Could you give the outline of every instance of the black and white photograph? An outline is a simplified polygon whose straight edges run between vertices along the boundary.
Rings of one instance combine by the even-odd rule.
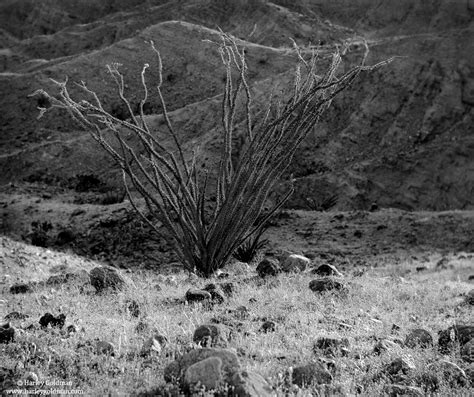
[[[0,0],[0,395],[179,397],[474,397],[474,0]]]

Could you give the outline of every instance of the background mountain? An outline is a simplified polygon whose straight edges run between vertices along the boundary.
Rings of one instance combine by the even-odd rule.
[[[397,55],[396,61],[374,73],[365,74],[346,92],[337,99],[316,130],[303,144],[286,174],[296,178],[296,192],[287,205],[291,208],[312,209],[336,196],[338,209],[368,209],[373,204],[411,210],[474,209],[474,52],[473,1],[313,0],[299,1],[227,0],[171,1],[111,0],[107,2],[50,0],[5,0],[0,3],[0,88],[1,92],[0,183],[18,186],[41,182],[54,194],[60,189],[66,189],[82,175],[93,174],[113,190],[119,185],[114,165],[85,132],[80,130],[64,113],[54,112],[36,121],[41,98],[28,96],[37,89],[55,90],[50,78],[63,80],[68,76],[73,93],[77,94],[73,83],[82,80],[101,94],[106,108],[117,116],[127,117],[104,65],[117,61],[126,76],[127,91],[136,105],[141,97],[138,75],[144,63],[153,64],[153,55],[145,41],[152,39],[160,49],[164,62],[165,96],[174,122],[188,147],[200,146],[200,155],[204,165],[215,157],[220,128],[220,96],[223,86],[224,71],[215,44],[219,28],[238,37],[246,48],[256,108],[263,108],[272,90],[282,96],[291,80],[295,57],[291,50],[290,37],[302,46],[312,45],[324,57],[329,56],[336,44],[352,43],[345,61],[349,64],[360,59],[364,38],[370,46],[369,64]],[[145,110],[159,133],[164,130],[156,97]],[[150,68],[150,82],[157,78]],[[283,180],[276,193],[287,186]]]

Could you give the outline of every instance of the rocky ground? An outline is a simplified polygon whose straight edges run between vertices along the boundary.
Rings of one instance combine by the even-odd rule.
[[[243,395],[440,395],[473,395],[472,326],[474,245],[473,24],[474,6],[471,1],[446,2],[409,0],[395,4],[389,0],[325,1],[195,0],[172,2],[162,0],[60,1],[4,0],[0,5],[0,129],[0,250],[1,278],[0,381],[3,391],[21,385],[31,389],[36,381],[71,381],[66,387],[95,395],[199,395],[197,383],[223,391],[226,383]],[[155,64],[147,40],[155,41],[163,57],[164,92],[173,122],[188,152],[197,147],[202,167],[211,165],[217,154],[224,71],[214,41],[219,40],[218,27],[236,36],[246,51],[255,114],[267,105],[270,94],[283,99],[293,76],[296,59],[289,36],[306,51],[317,51],[324,66],[337,45],[350,44],[344,60],[348,66],[361,59],[364,39],[370,47],[369,64],[397,56],[389,65],[360,77],[345,94],[336,99],[313,134],[302,145],[274,195],[287,189],[290,176],[295,182],[295,194],[269,224],[265,249],[249,265],[234,261],[208,281],[183,271],[165,234],[156,236],[137,218],[125,196],[116,167],[88,135],[58,110],[37,121],[38,107],[49,106],[41,96],[29,96],[39,88],[55,91],[51,79],[63,80],[68,77],[73,95],[80,95],[73,83],[83,80],[99,92],[106,109],[121,119],[127,116],[104,65],[118,61],[126,77],[126,92],[135,106],[141,98],[139,75],[144,63]],[[147,120],[165,145],[169,143],[156,97],[145,108]],[[149,78],[152,85],[158,76],[152,65]]]

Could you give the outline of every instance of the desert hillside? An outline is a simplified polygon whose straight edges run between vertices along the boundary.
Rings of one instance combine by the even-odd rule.
[[[284,92],[286,79],[291,77],[295,61],[289,38],[304,46],[313,45],[326,57],[336,44],[353,43],[346,63],[356,62],[360,53],[360,40],[366,39],[370,47],[369,64],[397,55],[396,61],[374,73],[364,75],[343,95],[338,98],[315,132],[304,144],[287,172],[297,178],[296,191],[288,205],[292,208],[309,209],[307,201],[320,201],[336,193],[338,209],[368,209],[375,201],[379,206],[413,210],[473,209],[473,50],[472,4],[468,1],[437,2],[406,1],[397,4],[387,1],[328,2],[198,1],[176,2],[154,1],[113,1],[102,7],[92,2],[22,1],[3,2],[0,9],[2,24],[2,72],[0,79],[2,93],[1,182],[48,181],[49,186],[66,185],[69,178],[86,173],[96,174],[114,186],[113,167],[105,156],[96,153],[90,140],[69,118],[56,112],[37,122],[37,107],[42,100],[27,96],[39,88],[54,90],[49,78],[74,82],[83,81],[100,93],[108,110],[119,116],[125,112],[104,65],[119,61],[127,80],[127,92],[136,104],[140,97],[139,72],[144,62],[152,63],[153,57],[144,41],[153,39],[157,44],[164,58],[165,97],[175,122],[186,140],[198,135],[200,140],[209,143],[202,149],[212,155],[211,144],[220,127],[220,117],[214,103],[222,92],[224,71],[215,47],[209,41],[215,40],[218,28],[235,35],[247,49],[251,84],[261,94],[256,106],[264,106],[272,87],[279,84]],[[161,112],[153,97],[145,111],[151,116]]]

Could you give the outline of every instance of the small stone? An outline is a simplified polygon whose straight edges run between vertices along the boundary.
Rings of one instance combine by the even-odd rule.
[[[276,324],[274,321],[270,321],[268,320],[263,323],[260,329],[260,331],[265,333],[274,332],[276,331]]]
[[[318,267],[318,268],[314,269],[311,273],[322,277],[333,276],[341,277],[342,273],[339,272],[335,266],[328,264],[323,264]]]
[[[24,320],[28,318],[29,318],[29,316],[16,311],[13,311],[5,316],[4,318],[6,321],[19,320]]]
[[[130,315],[130,316],[138,318],[140,315],[140,306],[137,301],[133,300],[128,300],[125,302],[125,306],[126,310]]]
[[[217,325],[213,324],[206,324],[198,327],[195,331],[193,335],[193,342],[203,347],[226,347],[227,343],[221,328]]]
[[[418,266],[417,268],[416,266],[416,271],[418,272],[422,272],[428,269],[427,268],[426,266]]]
[[[10,288],[10,293],[13,294],[20,294],[30,292],[32,291],[31,285],[26,283],[19,283],[12,285]]]
[[[206,390],[216,389],[220,385],[223,383],[222,364],[222,360],[218,357],[209,357],[188,367],[184,376],[184,381],[185,387],[192,389],[192,387],[197,385],[204,386]]]
[[[240,320],[244,320],[248,318],[250,314],[248,309],[244,306],[240,306],[231,312],[236,319]]]
[[[99,293],[111,290],[113,291],[122,290],[126,284],[124,279],[120,276],[116,270],[111,268],[105,267],[96,267],[90,271],[90,279],[91,285],[95,288],[97,293]]]
[[[29,372],[25,374],[25,380],[29,382],[34,383],[38,382],[39,379],[37,374],[33,372]]]
[[[350,345],[347,338],[338,339],[340,338],[320,337],[316,341],[313,346],[314,353],[318,353],[320,351],[327,356],[334,356],[338,354],[347,355],[348,349]]]
[[[445,360],[441,360],[428,365],[427,369],[436,373],[442,374],[443,379],[451,385],[451,387],[462,386],[466,386],[469,382],[466,373],[457,365],[449,361]]]
[[[232,282],[226,282],[224,283],[220,283],[218,284],[221,289],[223,292],[227,297],[231,297],[235,294],[236,290],[236,285]]]
[[[423,348],[427,348],[433,346],[433,339],[430,333],[424,329],[420,328],[412,330],[406,337],[405,340],[404,345],[410,348],[414,348],[418,347]]]
[[[72,325],[69,325],[66,329],[67,334],[71,334],[79,332],[78,331],[77,327],[75,325],[71,324]]]
[[[138,333],[142,333],[148,330],[149,329],[149,325],[146,321],[140,320],[137,325],[136,324],[135,331]]]
[[[295,254],[291,254],[284,260],[281,269],[285,272],[291,272],[296,273],[305,271],[309,267],[311,263],[310,259],[304,256]]]
[[[140,352],[140,356],[143,357],[147,357],[154,352],[158,354],[162,352],[163,348],[167,345],[168,341],[166,337],[159,334],[156,334],[145,341]]]
[[[392,324],[391,331],[393,333],[395,333],[399,331],[400,329],[401,331],[401,326],[397,324],[393,323],[395,324]]]
[[[412,360],[407,357],[399,357],[383,367],[381,373],[388,376],[392,381],[399,382],[406,380],[408,376],[409,376],[417,369],[412,361]]]
[[[50,326],[53,327],[63,328],[64,324],[65,324],[66,318],[65,314],[61,314],[56,317],[50,313],[46,313],[39,319],[39,324],[44,328],[48,327],[48,325],[52,325]]]
[[[211,301],[212,297],[210,293],[207,291],[196,289],[190,289],[186,292],[185,299],[188,303],[200,302],[207,301]]]
[[[468,281],[474,281],[474,274],[470,275],[469,274]]]
[[[276,276],[281,270],[279,264],[279,262],[275,259],[265,258],[257,265],[256,270],[258,274],[261,278],[264,278],[268,276]]]
[[[465,300],[466,304],[470,305],[474,305],[474,289],[471,289],[467,294]]]
[[[398,384],[384,385],[383,392],[389,397],[399,397],[403,396],[418,397],[424,397],[425,395],[422,390],[417,387]]]
[[[4,344],[12,342],[14,339],[15,333],[15,329],[9,324],[11,323],[7,323],[5,324],[0,326],[0,343]]]
[[[295,367],[292,374],[292,383],[297,385],[303,388],[315,384],[330,384],[333,379],[332,375],[322,363],[316,362],[317,363],[312,363],[301,366]]]
[[[374,347],[373,352],[375,354],[379,355],[383,353],[388,352],[400,351],[400,346],[396,343],[390,340],[386,339],[381,339],[383,340],[378,341]]]
[[[439,332],[438,335],[438,347],[439,351],[443,354],[447,354],[451,352],[456,346],[458,342],[462,346],[469,341],[474,338],[474,325],[463,325],[457,324]]]
[[[469,363],[473,363],[474,361],[474,339],[471,339],[471,340],[464,344],[461,349],[461,357],[465,362]]]
[[[220,288],[215,284],[212,283],[207,285],[202,289],[205,291],[209,292],[211,295],[211,299],[213,303],[221,304],[225,302],[225,298],[223,292],[221,292]]]
[[[96,354],[102,354],[112,356],[116,355],[115,354],[115,348],[113,344],[109,342],[99,340],[96,344]]]
[[[340,291],[344,290],[345,289],[344,284],[334,279],[329,277],[324,278],[312,280],[309,284],[309,288],[314,292],[324,292],[333,290]]]

